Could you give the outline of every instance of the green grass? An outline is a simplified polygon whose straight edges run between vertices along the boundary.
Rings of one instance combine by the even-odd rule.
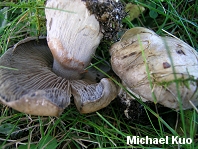
[[[127,91],[129,95],[136,99],[133,116],[135,117],[128,120],[124,114],[124,109],[120,102],[120,98],[116,98],[109,106],[94,113],[88,114],[80,114],[73,103],[64,111],[60,117],[44,117],[27,115],[16,111],[8,107],[1,105],[0,128],[0,148],[17,148],[21,149],[28,148],[72,148],[148,148],[184,148],[195,149],[198,145],[198,129],[197,131],[198,119],[197,112],[193,109],[184,111],[182,110],[176,112],[166,108],[165,110],[157,105],[152,105],[142,102],[140,98],[136,96],[126,89],[117,81],[107,74],[105,74],[109,77],[116,83]],[[153,29],[160,35],[167,35],[167,32],[181,39],[189,44],[196,49],[198,49],[198,1],[174,0],[160,1],[154,0],[144,1],[122,0],[126,3],[133,2],[138,5],[145,7],[146,11],[140,15],[140,17],[131,21],[126,18],[123,21],[123,30],[137,26],[141,26]],[[32,36],[46,35],[45,19],[44,12],[44,0],[22,0],[19,2],[14,2],[4,1],[0,3],[0,8],[5,10],[0,12],[0,49],[2,54],[11,46],[22,39]],[[163,138],[166,136],[172,136],[189,137],[194,138],[193,143],[189,145],[185,144],[180,146],[170,144],[158,145],[138,145],[130,146],[126,145],[126,136],[135,136],[147,136],[155,138]],[[97,51],[98,55],[105,61],[109,62],[109,43],[103,42]],[[98,69],[97,62],[90,66]],[[180,95],[178,91],[178,99]],[[150,82],[152,87],[152,82]]]

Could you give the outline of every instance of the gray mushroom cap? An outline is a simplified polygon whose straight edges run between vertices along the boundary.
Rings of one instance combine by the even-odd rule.
[[[70,103],[70,98],[72,94],[74,96],[74,100],[78,109],[82,113],[88,113],[93,112],[102,108],[106,106],[116,97],[117,93],[117,88],[111,80],[104,78],[98,83],[89,83],[92,81],[78,80],[68,80],[64,78],[57,76],[52,70],[53,61],[53,57],[47,45],[46,38],[37,40],[33,38],[28,38],[17,43],[13,48],[8,49],[6,53],[0,58],[0,66],[5,66],[5,68],[1,67],[0,70],[0,101],[4,104],[13,108],[21,112],[34,115],[51,116],[56,116],[60,115],[63,111]]]
[[[2,103],[22,112],[34,115],[55,116],[59,115],[63,110],[66,107],[70,104],[70,100],[71,92],[69,87],[69,83],[67,80],[63,79],[52,72],[52,68],[53,58],[51,53],[47,45],[46,39],[39,39],[39,42],[36,40],[28,38],[28,39],[22,41],[17,44],[12,48],[8,49],[8,50],[0,59],[0,65],[5,66],[9,68],[13,68],[15,69],[0,68],[0,100]]]

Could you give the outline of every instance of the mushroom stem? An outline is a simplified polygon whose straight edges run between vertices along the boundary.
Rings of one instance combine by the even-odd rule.
[[[54,58],[53,71],[59,76],[72,80],[76,79],[80,79],[85,71],[84,70],[90,63],[91,59],[94,54],[96,49],[98,46],[103,35],[102,36],[100,25],[96,18],[94,14],[90,14],[90,13],[86,6],[86,3],[80,0],[66,0],[68,1],[60,0],[50,0],[52,1],[47,1],[46,6],[45,12],[47,21],[47,37],[48,45],[51,51]]]
[[[54,59],[53,66],[53,71],[55,74],[64,78],[68,78],[66,79],[71,80],[81,79],[83,76],[84,71],[85,73],[84,69],[77,69],[70,67],[70,68],[64,65],[59,63],[56,59]]]

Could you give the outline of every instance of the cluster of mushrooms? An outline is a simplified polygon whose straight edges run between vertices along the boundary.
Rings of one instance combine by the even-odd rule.
[[[45,12],[47,21],[47,38],[43,37],[37,38],[27,38],[19,42],[11,48],[7,50],[0,59],[0,65],[5,67],[0,67],[0,101],[4,104],[18,111],[33,115],[52,116],[59,116],[70,103],[72,97],[76,106],[80,113],[90,113],[96,111],[105,107],[119,95],[122,101],[132,99],[124,90],[103,74],[93,68],[86,70],[90,63],[101,40],[105,35],[105,31],[112,30],[112,23],[108,23],[111,28],[104,30],[101,24],[101,18],[107,20],[112,16],[107,12],[103,13],[100,19],[96,14],[92,13],[87,5],[91,1],[81,0],[47,0]],[[198,77],[198,54],[194,49],[182,41],[171,37],[160,37],[152,31],[148,29],[140,27],[136,27],[127,31],[122,37],[120,41],[112,45],[110,52],[112,69],[122,81],[123,86],[138,96],[144,101],[152,101],[174,109],[179,109],[179,102],[185,110],[198,105],[197,81]],[[96,4],[103,5],[106,3],[114,9],[111,11],[116,13],[115,19],[118,15],[118,10],[112,7],[121,5],[118,0],[111,0],[105,1],[101,0],[93,1],[92,5],[96,7]],[[178,91],[179,91],[182,98],[178,99]],[[177,81],[180,86],[177,91]],[[111,20],[120,21],[120,17],[118,20],[111,18]],[[99,82],[95,81],[99,78]]]

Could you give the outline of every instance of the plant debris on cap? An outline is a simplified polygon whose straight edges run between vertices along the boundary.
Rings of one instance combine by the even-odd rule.
[[[124,6],[120,1],[121,0],[82,0],[85,1],[88,9],[89,9],[90,13],[95,15],[97,19],[100,23],[103,34],[105,39],[110,40],[117,40],[116,35],[120,30],[122,27],[122,20],[125,16],[126,18],[126,14]]]
[[[198,105],[198,92],[197,88],[198,72],[198,55],[197,51],[184,42],[178,39],[170,37],[160,37],[154,32],[146,28],[140,27],[136,27],[129,30],[122,36],[121,40],[113,45],[110,50],[112,67],[115,73],[119,76],[122,81],[123,85],[129,90],[134,93],[137,97],[140,96],[143,101],[151,101],[155,103],[158,103],[167,107],[178,110],[180,109],[180,102],[183,109],[187,109],[192,108]],[[121,89],[120,96],[126,93]],[[132,99],[129,95],[127,99]],[[178,95],[178,90],[180,94]]]

